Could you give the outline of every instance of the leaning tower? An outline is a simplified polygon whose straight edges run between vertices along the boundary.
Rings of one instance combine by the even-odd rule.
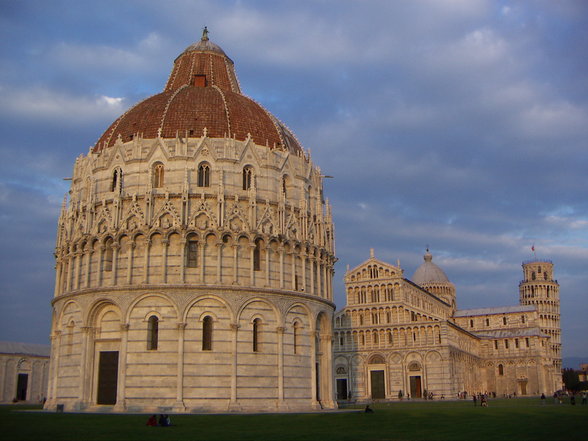
[[[186,48],[175,60],[164,90],[133,106],[110,125],[87,154],[75,159],[70,191],[59,218],[56,249],[56,278],[53,308],[51,363],[47,409],[62,406],[67,410],[156,412],[300,410],[334,406],[331,369],[331,338],[333,303],[334,232],[330,207],[323,197],[322,174],[292,132],[270,112],[242,93],[233,62],[220,47],[209,40],[206,29],[200,40]]]
[[[548,351],[547,353],[552,362],[554,369],[553,373],[555,390],[561,386],[561,368],[562,364],[561,355],[561,338],[560,315],[559,284],[553,277],[553,263],[548,260],[533,260],[522,263],[524,278],[519,285],[520,305],[532,305],[536,307],[539,319],[539,325],[542,332],[550,337]]]

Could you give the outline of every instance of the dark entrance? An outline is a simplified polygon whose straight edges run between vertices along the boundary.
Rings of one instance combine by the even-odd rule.
[[[371,388],[371,395],[372,399],[385,399],[385,391],[384,370],[370,370]]]
[[[320,372],[319,363],[316,363],[315,367],[316,377],[316,400],[319,401],[321,400],[320,389]]]
[[[117,392],[118,368],[118,351],[101,351],[99,357],[98,382],[97,404],[111,405],[116,404]]]
[[[19,401],[25,401],[27,398],[28,375],[29,374],[18,374],[17,383],[16,399]]]
[[[347,379],[338,379],[336,380],[337,392],[337,399],[340,400],[346,400],[348,397],[347,383]]]
[[[422,398],[421,376],[411,376],[410,379],[410,383],[411,397],[414,398]]]

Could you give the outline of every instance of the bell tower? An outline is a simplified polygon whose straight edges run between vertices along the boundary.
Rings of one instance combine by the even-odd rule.
[[[556,388],[561,384],[560,375],[562,365],[561,352],[561,336],[560,313],[559,284],[553,277],[553,263],[548,260],[534,260],[523,262],[522,266],[524,277],[519,285],[520,305],[532,305],[536,307],[539,319],[539,325],[542,333],[550,336],[548,355],[552,362],[555,369],[554,374],[556,377],[554,381],[559,381]]]

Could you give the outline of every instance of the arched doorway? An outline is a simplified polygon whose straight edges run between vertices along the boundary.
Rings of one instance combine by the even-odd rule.
[[[409,363],[408,368],[409,381],[410,389],[410,396],[413,398],[422,398],[423,394],[422,369],[421,363],[414,361]]]
[[[369,359],[368,366],[370,389],[370,397],[375,400],[380,399],[386,399],[386,391],[385,370],[386,366],[384,358],[380,355],[374,355]]]

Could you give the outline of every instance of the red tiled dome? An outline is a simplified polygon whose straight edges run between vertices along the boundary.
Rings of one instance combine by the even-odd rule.
[[[190,46],[176,59],[164,91],[137,104],[116,120],[103,134],[94,147],[95,152],[112,146],[120,136],[123,142],[129,141],[136,135],[149,139],[159,136],[163,138],[188,137],[201,137],[206,129],[207,137],[216,138],[229,137],[244,141],[249,134],[256,144],[284,148],[295,154],[301,153],[302,149],[295,137],[283,124],[260,105],[241,93],[233,63],[219,46],[209,41],[205,31],[201,41]]]

